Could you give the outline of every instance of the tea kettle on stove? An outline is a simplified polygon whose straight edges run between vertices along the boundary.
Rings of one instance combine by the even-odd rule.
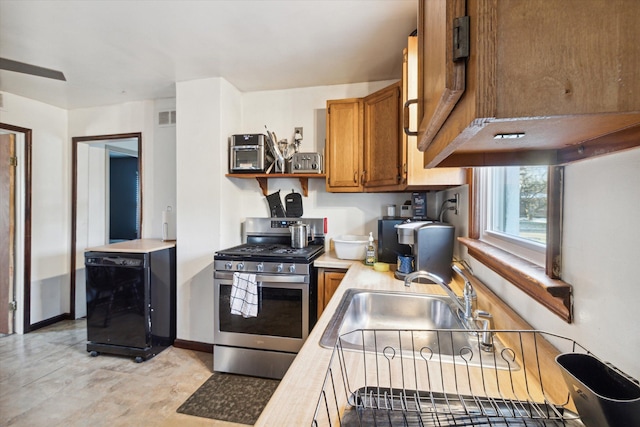
[[[307,247],[309,239],[309,235],[310,229],[309,224],[305,224],[300,222],[290,225],[289,229],[291,233],[291,246],[294,248],[303,248]]]

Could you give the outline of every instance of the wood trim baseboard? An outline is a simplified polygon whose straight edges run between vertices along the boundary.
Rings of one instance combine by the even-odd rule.
[[[73,320],[73,317],[68,313],[64,313],[59,315],[31,324],[28,333],[54,324],[61,321],[66,320]]]
[[[179,348],[190,350],[203,352],[208,353],[213,353],[213,344],[199,342],[179,339],[175,339],[173,346]]]

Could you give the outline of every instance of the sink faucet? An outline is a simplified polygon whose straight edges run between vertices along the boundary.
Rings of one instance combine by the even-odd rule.
[[[416,271],[407,275],[404,281],[405,286],[410,286],[411,282],[418,278],[425,278],[441,286],[458,308],[464,320],[467,321],[473,320],[476,301],[476,293],[467,277],[464,274],[455,264],[453,267],[454,271],[462,277],[465,282],[462,301],[455,293],[449,285],[443,279],[436,275],[427,271]]]
[[[476,309],[477,295],[471,283],[467,277],[458,266],[454,265],[451,267],[457,274],[463,278],[464,282],[463,297],[459,298],[447,283],[443,279],[436,275],[427,271],[416,271],[407,275],[404,281],[405,286],[409,286],[416,278],[425,278],[441,286],[446,292],[450,298],[458,308],[459,315],[465,328],[473,330],[478,329],[476,319],[482,323],[481,343],[483,350],[491,351],[492,345],[491,333],[492,325],[492,317],[490,313]]]

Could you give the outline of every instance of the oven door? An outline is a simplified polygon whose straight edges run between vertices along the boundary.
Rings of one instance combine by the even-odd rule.
[[[258,313],[256,317],[245,318],[240,315],[230,314],[230,297],[233,279],[233,272],[215,272],[214,281],[215,288],[214,293],[215,308],[214,323],[214,344],[221,345],[297,353],[309,334],[309,276],[292,274],[256,274],[258,285]]]
[[[231,171],[264,171],[264,146],[256,145],[248,145],[244,146],[232,146],[230,152],[230,163]]]

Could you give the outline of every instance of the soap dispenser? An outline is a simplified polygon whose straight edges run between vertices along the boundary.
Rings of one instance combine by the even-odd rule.
[[[365,264],[368,265],[373,266],[376,262],[376,246],[375,248],[372,232],[371,233],[370,231],[369,236],[368,244],[366,248],[366,253]]]

